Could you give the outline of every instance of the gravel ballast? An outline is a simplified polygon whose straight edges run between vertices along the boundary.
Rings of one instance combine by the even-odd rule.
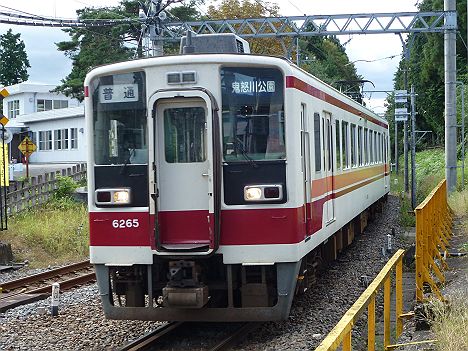
[[[265,323],[237,349],[247,350],[297,350],[314,349],[353,303],[365,288],[361,282],[363,274],[372,280],[389,258],[382,255],[382,249],[386,244],[387,236],[394,227],[397,239],[403,231],[398,227],[399,207],[399,200],[390,195],[382,214],[377,214],[375,219],[369,224],[364,234],[357,236],[354,243],[328,268],[320,274],[317,284],[294,302],[289,319],[285,321]],[[160,322],[118,321],[106,320],[100,306],[99,294],[96,285],[89,285],[61,295],[60,311],[58,317],[52,317],[49,311],[50,299],[15,308],[0,315],[0,350],[113,350],[159,326]],[[396,240],[395,248],[403,246]],[[4,276],[0,275],[0,280],[7,280]],[[41,314],[45,307],[46,313]]]

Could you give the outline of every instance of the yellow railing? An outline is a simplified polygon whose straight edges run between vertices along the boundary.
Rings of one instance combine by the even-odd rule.
[[[403,313],[403,291],[402,282],[403,268],[402,259],[404,254],[404,250],[400,249],[391,258],[373,281],[322,342],[316,349],[316,351],[330,351],[335,350],[342,344],[342,351],[351,351],[351,336],[353,326],[363,313],[367,306],[368,318],[368,351],[375,351],[375,300],[378,292],[382,285],[384,286],[384,336],[383,345],[385,350],[391,350],[396,346],[391,344],[391,273],[395,269],[395,297],[396,301],[395,305],[396,325],[395,330],[397,339],[401,335],[403,328],[403,319],[408,315]]]
[[[424,299],[424,285],[430,286],[432,293],[442,300],[444,300],[437,283],[443,284],[445,281],[443,271],[448,268],[445,259],[448,245],[448,241],[451,235],[452,212],[447,202],[447,196],[446,181],[444,178],[437,186],[415,210],[416,218],[416,300],[421,303]]]
[[[384,286],[384,328],[383,349],[387,351],[393,350],[404,344],[391,344],[391,329],[390,325],[391,307],[391,273],[395,269],[395,311],[396,317],[395,336],[397,340],[403,329],[403,319],[413,315],[413,313],[403,313],[402,260],[405,250],[398,250],[388,262],[369,286],[316,349],[316,351],[334,351],[342,344],[342,351],[348,351],[352,350],[351,343],[352,329],[357,320],[362,316],[367,306],[368,330],[367,346],[369,351],[375,351],[375,297],[382,285]],[[446,282],[443,272],[447,268],[446,259],[446,251],[451,234],[452,212],[447,201],[446,181],[444,179],[415,210],[416,219],[416,299],[420,302],[424,300],[424,287],[428,286],[439,299],[444,300],[437,284]],[[427,340],[405,344],[423,344],[437,342],[437,340]]]

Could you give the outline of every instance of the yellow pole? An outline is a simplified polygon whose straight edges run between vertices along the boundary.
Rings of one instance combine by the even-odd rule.
[[[395,309],[396,317],[396,339],[398,339],[401,334],[403,330],[403,322],[401,316],[403,312],[403,266],[401,258],[397,263],[396,270],[396,293],[395,291],[396,299],[396,305]]]
[[[415,271],[416,277],[416,299],[418,302],[422,302],[423,298],[423,254],[422,235],[423,237],[423,224],[424,224],[423,220],[422,209],[416,209],[416,248],[415,255],[416,273]]]
[[[350,351],[352,350],[352,346],[351,337],[352,330],[351,330],[344,336],[343,343],[343,351]]]
[[[391,291],[391,286],[390,275],[386,277],[384,284],[384,349],[386,350],[387,346],[390,345],[390,313]]]
[[[368,306],[368,351],[375,351],[375,295],[373,295]]]

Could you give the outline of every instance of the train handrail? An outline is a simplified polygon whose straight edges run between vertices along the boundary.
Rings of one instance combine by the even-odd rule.
[[[443,273],[448,267],[446,263],[446,255],[448,244],[451,234],[452,212],[447,201],[447,195],[446,180],[444,179],[438,184],[420,205],[416,207],[415,211],[416,215],[416,251],[415,255],[416,265],[416,301],[421,302],[425,301],[424,290],[424,286],[429,286],[432,293],[441,300],[445,300],[438,286],[446,281]]]
[[[372,282],[361,295],[356,302],[352,305],[341,319],[316,349],[316,351],[330,351],[335,350],[342,344],[342,351],[351,351],[351,335],[353,326],[363,313],[367,306],[368,316],[368,351],[375,351],[375,301],[377,293],[383,284],[384,286],[384,349],[388,350],[392,348],[390,342],[391,330],[390,326],[391,302],[391,273],[395,269],[395,294],[396,302],[395,306],[396,322],[396,339],[400,336],[403,330],[403,320],[407,314],[403,314],[403,264],[402,260],[406,250],[400,249],[394,254]]]

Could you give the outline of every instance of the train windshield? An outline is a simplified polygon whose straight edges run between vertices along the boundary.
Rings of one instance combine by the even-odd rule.
[[[273,160],[286,159],[285,142],[283,76],[279,70],[271,68],[237,67],[223,67],[221,71],[223,141],[223,154],[226,161]]]
[[[147,114],[145,98],[145,76],[143,72],[128,73],[101,77],[95,80],[92,85],[94,138],[95,163],[100,165],[123,164],[133,163],[138,164],[144,164],[148,162],[147,121],[146,114]]]

